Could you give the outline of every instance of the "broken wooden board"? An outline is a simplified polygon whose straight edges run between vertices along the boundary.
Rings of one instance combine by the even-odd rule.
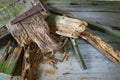
[[[63,15],[63,14],[69,17],[70,17],[83,20],[87,21],[89,26],[88,27],[92,29],[97,30],[110,35],[118,38],[119,40],[120,38],[120,32],[117,30],[113,29],[108,26],[103,25],[95,22],[84,17],[79,17],[81,16],[78,17],[77,15],[64,11],[57,9],[54,7],[48,7],[50,12],[61,15]],[[89,15],[88,13],[87,15]],[[63,7],[63,9],[64,9],[64,8]],[[117,14],[117,13],[116,12],[116,14]],[[115,24],[116,24],[116,23],[115,22]]]
[[[61,16],[52,14],[48,17],[47,21],[50,27],[52,33],[53,32],[54,32],[60,35],[68,37],[78,38],[80,35],[80,33],[86,30],[87,22],[73,18],[65,17],[67,16]]]
[[[21,53],[22,49],[21,47],[15,47],[14,42],[10,42],[10,41],[6,44],[8,45],[1,45],[0,48],[1,46],[0,52],[1,50],[0,55],[0,72],[3,73],[10,75],[13,75],[14,73],[15,68],[18,60]],[[0,44],[2,44],[1,41]]]
[[[106,56],[111,60],[116,63],[120,65],[120,51],[117,50],[112,48],[110,45],[102,40],[101,39],[101,38],[90,33],[86,31],[82,33],[81,33],[80,37],[86,40],[87,41],[100,51],[106,55],[104,56]]]
[[[35,43],[31,42],[29,46],[24,50],[24,55],[22,63],[22,74],[20,80],[26,80],[24,79],[31,80],[39,80],[37,78],[38,76],[37,75],[41,73],[39,69],[39,66],[42,60],[43,54],[43,52],[42,54],[39,48]]]

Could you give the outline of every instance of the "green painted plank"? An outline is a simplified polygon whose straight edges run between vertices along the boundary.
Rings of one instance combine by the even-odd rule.
[[[31,5],[30,1],[25,0],[27,1],[25,2],[22,0],[21,1],[17,1],[8,6],[1,9],[0,12],[0,28],[4,26],[6,24],[12,19],[13,19],[18,16],[24,12],[28,10],[32,7],[32,3]]]
[[[15,48],[17,49],[20,50],[15,53],[10,54],[8,58],[9,58],[9,59],[5,61],[1,60],[0,61],[0,72],[10,75],[13,75],[13,73],[15,69],[15,67],[19,58],[20,54],[22,49],[18,47],[19,48]]]
[[[4,26],[9,20],[17,16],[17,14],[18,16],[21,11],[22,13],[22,9],[23,10],[25,5],[21,3],[17,3],[15,4],[3,9],[4,10],[0,11],[0,27]]]
[[[0,40],[0,72],[10,75],[13,75],[14,70],[16,66],[18,60],[21,53],[22,48],[15,45],[17,44],[15,42],[10,35],[9,35],[5,37]],[[6,45],[7,45],[9,40],[14,41],[12,42],[11,42],[8,52],[9,54],[6,60],[5,61],[5,57],[4,59]]]

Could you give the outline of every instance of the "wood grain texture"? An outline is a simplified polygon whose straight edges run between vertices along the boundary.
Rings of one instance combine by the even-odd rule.
[[[48,25],[44,19],[45,16],[43,14],[39,13],[37,14],[36,14],[28,18],[27,18],[19,23],[18,23],[14,25],[8,24],[7,27],[9,31],[19,44],[22,46],[28,45],[30,42],[31,41],[35,42],[41,50],[41,52],[45,53],[50,52],[56,51],[57,50],[61,48],[62,47],[58,47],[57,43],[52,39],[50,35],[50,31]]]
[[[102,40],[101,41],[101,37],[100,39],[99,37],[94,35],[90,33],[85,31],[86,32],[81,33],[80,37],[84,39],[94,46],[96,48],[102,52],[109,58],[114,62],[116,62],[119,66],[120,64],[120,51],[114,49],[107,43]]]
[[[78,38],[80,35],[80,33],[86,30],[86,26],[88,25],[87,22],[83,21],[84,20],[79,20],[74,18],[70,18],[65,16],[61,16],[53,14],[51,14],[47,19],[47,21],[50,27],[51,32],[53,32],[59,35],[66,36],[67,37]]]
[[[45,75],[44,71],[39,77],[42,80],[120,80],[120,67],[116,65],[112,62],[109,60],[102,54],[96,49],[85,41],[81,39],[78,39],[78,43],[82,54],[86,64],[88,68],[87,70],[83,70],[81,69],[78,61],[76,57],[76,56],[72,50],[69,54],[69,60],[67,61],[61,62],[63,63],[59,63],[55,66],[57,66],[57,70],[55,74],[53,75]],[[119,23],[116,24],[116,21],[119,21],[119,13],[115,13],[115,14],[108,12],[104,14],[105,13],[99,12],[101,13],[100,15],[98,11],[96,15],[93,11],[92,13],[84,12],[77,11],[77,9],[81,9],[80,5],[75,7],[72,7],[72,4],[71,7],[66,4],[65,3],[65,7],[63,4],[57,4],[57,8],[64,9],[67,11],[68,7],[72,14],[82,17],[87,17],[92,20],[95,21],[99,20],[97,21],[101,22],[101,20],[103,25],[104,21],[106,24],[107,25],[114,25],[119,26]],[[116,38],[110,36],[104,33],[98,32],[99,31],[89,29],[89,33],[90,32],[100,37],[105,41],[109,43],[110,45],[119,50],[120,50],[120,40]],[[9,80],[10,76],[4,74],[0,74],[0,80]],[[112,5],[117,5],[112,2],[111,3],[111,7],[115,7]],[[19,76],[14,76],[16,77],[12,80],[17,80],[17,78],[15,78]],[[106,4],[103,6],[101,6],[101,8],[108,4],[104,3]],[[42,65],[44,69],[46,65]],[[97,10],[99,8],[93,7]],[[112,19],[113,22],[111,24],[111,19]],[[113,16],[117,16],[115,17],[113,19]],[[74,9],[70,10],[72,8]],[[118,8],[113,8],[116,9]],[[99,16],[101,17],[96,17]],[[99,18],[102,17],[101,19]],[[110,22],[108,23],[105,22]],[[107,19],[106,17],[107,15]],[[112,18],[110,19],[108,18]],[[3,40],[2,42],[4,42]],[[74,10],[76,11],[73,11]],[[105,19],[102,19],[103,18]]]

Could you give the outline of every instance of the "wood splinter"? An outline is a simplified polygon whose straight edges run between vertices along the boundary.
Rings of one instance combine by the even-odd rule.
[[[99,37],[92,34],[86,31],[82,32],[84,33],[81,33],[80,37],[86,40],[87,41],[100,51],[102,52],[110,59],[114,62],[118,63],[120,66],[120,51],[114,49],[107,43],[102,40],[101,41],[101,37],[100,39]]]

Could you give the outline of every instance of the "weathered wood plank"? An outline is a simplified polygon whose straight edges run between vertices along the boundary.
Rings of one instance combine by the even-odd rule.
[[[119,8],[120,6],[119,4],[120,2],[115,2],[117,3],[113,2],[114,3],[110,2],[105,4],[106,3],[100,2],[98,3],[94,2],[92,3],[81,3],[72,5],[70,4],[52,4],[53,7],[58,7],[56,8],[61,9],[65,11],[76,12],[113,12],[113,13],[117,12],[115,13],[120,12]]]

